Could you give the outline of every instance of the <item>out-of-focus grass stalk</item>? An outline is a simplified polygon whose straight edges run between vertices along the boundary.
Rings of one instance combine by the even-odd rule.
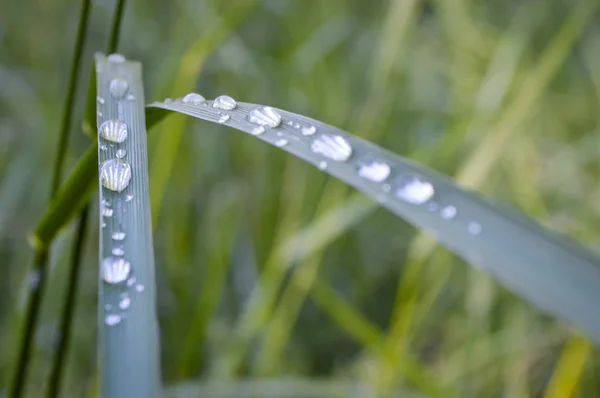
[[[15,372],[10,388],[10,397],[16,398],[23,396],[28,368],[40,311],[42,297],[44,293],[48,276],[49,245],[35,247],[34,261],[32,274],[38,282],[34,284],[29,284],[29,288],[23,335],[19,348]],[[68,146],[68,142],[77,89],[86,32],[89,16],[90,0],[82,0],[81,9],[69,79],[59,131],[59,137],[56,150],[57,151],[52,174],[52,180],[50,190],[50,200],[54,199],[61,180]]]

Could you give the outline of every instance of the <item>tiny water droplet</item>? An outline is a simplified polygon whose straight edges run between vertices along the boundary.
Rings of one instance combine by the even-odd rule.
[[[168,97],[163,101],[165,104],[169,104],[173,102],[174,101],[170,98]]]
[[[111,207],[111,204],[109,200],[105,198],[103,198],[101,202],[102,205],[106,207]]]
[[[126,58],[122,55],[118,53],[113,53],[109,55],[108,55],[107,59],[109,62],[118,63],[124,63],[126,60]]]
[[[453,219],[456,215],[457,214],[457,210],[455,206],[450,205],[445,207],[440,211],[440,213],[441,217],[447,220]]]
[[[129,93],[126,97],[127,100],[132,101],[136,100],[136,96],[132,93]]]
[[[128,277],[130,272],[131,266],[129,262],[122,258],[120,258],[109,256],[104,259],[102,263],[103,278],[106,283],[112,284],[116,284],[124,282]]]
[[[144,285],[140,284],[137,284],[135,288],[135,290],[139,292],[143,292],[145,289]]]
[[[123,256],[125,254],[125,250],[121,247],[116,247],[111,250],[112,254],[116,256]]]
[[[201,95],[196,93],[190,93],[188,94],[182,98],[182,102],[185,103],[195,105],[199,105],[205,102],[205,98]]]
[[[110,190],[120,192],[124,190],[128,185],[131,179],[131,169],[129,164],[119,159],[113,159],[105,162],[102,164],[100,172],[100,176],[103,186]]]
[[[352,154],[352,148],[346,139],[341,136],[335,135],[322,135],[313,141],[311,145],[311,150],[315,153],[320,154],[335,161],[343,162],[349,159]]]
[[[323,161],[319,162],[318,168],[321,170],[325,170],[327,167],[327,162]]]
[[[255,127],[251,132],[252,135],[257,136],[262,134],[265,133],[266,129],[262,126],[258,126],[260,127]]]
[[[230,116],[228,115],[223,115],[218,119],[218,123],[222,124],[226,122],[230,119]]]
[[[232,110],[236,108],[237,106],[237,102],[231,97],[226,95],[222,95],[218,97],[213,101],[213,107],[216,108],[226,110]]]
[[[113,209],[111,208],[103,207],[101,212],[103,217],[112,217],[113,213]]]
[[[118,77],[111,80],[109,84],[109,91],[112,96],[116,99],[120,99],[124,97],[127,92],[129,88],[128,82],[122,78]]]
[[[435,191],[432,185],[428,182],[416,176],[404,176],[397,180],[397,186],[395,193],[398,198],[412,204],[423,204],[433,197]]]
[[[279,147],[283,147],[287,145],[288,143],[289,142],[285,139],[277,139],[279,140],[275,141],[275,146]]]
[[[284,135],[284,133],[280,131],[278,132],[277,133],[278,138],[279,137],[283,137]]]
[[[118,232],[113,232],[113,234],[111,236],[113,240],[120,241],[124,240],[126,236],[126,233],[124,232],[116,231]]]
[[[100,125],[99,132],[100,136],[105,139],[113,142],[120,143],[124,142],[126,140],[128,133],[127,125],[119,120],[107,120]]]
[[[482,229],[482,227],[480,223],[476,222],[469,222],[467,228],[468,232],[472,235],[478,235],[481,233]]]
[[[101,227],[104,228],[106,227],[106,223],[104,222],[102,222]]]
[[[381,182],[388,178],[390,171],[390,167],[386,163],[378,161],[373,161],[361,165],[358,170],[358,175],[363,178],[376,182]]]
[[[310,136],[315,134],[316,132],[316,127],[312,126],[308,126],[310,127],[302,127],[301,129],[301,133],[305,136]]]
[[[102,97],[98,96],[97,97],[96,99],[98,103],[103,104],[105,103],[105,101]]]
[[[127,196],[126,194],[125,202],[128,202],[132,200],[134,196],[132,194],[128,194]]]
[[[128,282],[126,283],[128,287],[131,287],[134,283],[135,285],[136,279],[135,277],[134,277],[132,277],[126,281]]]
[[[251,110],[248,115],[248,120],[253,123],[266,127],[275,128],[281,124],[281,117],[279,113],[269,106],[260,106]]]
[[[108,149],[107,145],[103,144],[100,144],[99,148],[103,151],[106,151]]]
[[[105,317],[105,324],[109,326],[114,326],[120,323],[122,319],[120,315],[116,314],[110,314]]]
[[[125,157],[127,152],[126,151],[125,149],[119,149],[118,151],[117,149],[116,156],[117,158],[121,159]]]
[[[131,299],[127,296],[123,296],[125,297],[122,297],[119,303],[119,307],[121,310],[125,310],[130,307]]]

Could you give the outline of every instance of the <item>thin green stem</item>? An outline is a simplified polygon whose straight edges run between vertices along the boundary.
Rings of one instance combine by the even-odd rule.
[[[113,21],[111,29],[107,51],[108,54],[115,52],[118,46],[120,35],[121,22],[122,20],[126,0],[118,0],[113,16]]]
[[[66,293],[60,320],[60,331],[58,348],[55,356],[50,375],[47,397],[57,397],[59,396],[64,368],[71,332],[71,326],[74,313],[76,295],[81,261],[87,229],[89,206],[85,206],[80,215],[75,235],[75,242],[72,248],[68,278],[67,295]]]
[[[46,283],[49,253],[48,247],[37,247],[34,257],[34,265],[32,273],[40,281],[31,289],[27,308],[24,335],[19,348],[18,360],[14,378],[10,391],[10,397],[22,397],[26,379],[33,339],[38,321],[41,301]],[[57,151],[53,169],[50,193],[50,201],[54,197],[60,184],[67,149],[75,98],[78,84],[78,79],[83,52],[91,0],[83,0],[80,16],[66,97],[61,121]]]

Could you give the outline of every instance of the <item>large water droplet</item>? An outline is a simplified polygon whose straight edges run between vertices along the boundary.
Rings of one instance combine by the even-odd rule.
[[[126,140],[128,133],[127,125],[119,120],[107,120],[100,125],[99,132],[100,136],[105,139],[113,142],[120,143],[124,142]]]
[[[190,93],[188,94],[182,98],[182,102],[194,105],[200,105],[206,101],[204,97],[202,95],[195,93]]]
[[[287,145],[288,143],[289,142],[285,139],[282,138],[275,141],[275,146],[279,147],[283,147]]]
[[[120,323],[122,319],[122,318],[120,315],[116,314],[110,314],[106,316],[104,321],[106,325],[110,326],[114,326]]]
[[[118,77],[111,80],[109,84],[109,91],[112,96],[117,99],[123,98],[129,89],[129,85],[127,81],[122,78]]]
[[[218,119],[218,123],[222,124],[226,122],[230,119],[230,116],[228,115],[223,115]]]
[[[120,241],[124,240],[126,236],[126,233],[124,232],[116,231],[118,232],[113,232],[111,236],[113,240]]]
[[[312,126],[308,127],[302,127],[301,129],[301,133],[306,136],[310,136],[315,134],[316,132],[316,127]]]
[[[457,210],[455,206],[450,205],[445,207],[440,211],[440,213],[441,217],[447,220],[453,219],[456,215],[457,214]]]
[[[232,110],[236,108],[237,106],[237,102],[231,97],[226,95],[222,95],[218,97],[213,101],[213,107],[220,109],[227,110]]]
[[[390,174],[390,166],[383,162],[377,161],[373,161],[362,164],[358,170],[358,175],[363,178],[376,182],[381,182],[388,178]]]
[[[119,159],[113,159],[105,162],[102,164],[100,172],[100,176],[103,186],[110,190],[120,192],[124,190],[128,185],[131,179],[131,169],[129,164]]]
[[[481,233],[482,229],[482,227],[480,223],[476,222],[469,222],[467,226],[467,231],[468,229],[469,234],[474,235],[478,235]]]
[[[129,262],[122,258],[115,257],[109,256],[103,260],[102,265],[103,274],[103,278],[106,283],[112,284],[116,284],[121,283],[125,281],[129,275],[131,268],[131,266]]]
[[[118,151],[117,149],[116,156],[117,158],[121,159],[125,157],[127,152],[126,151],[125,149],[119,149]]]
[[[131,299],[127,296],[123,296],[119,302],[119,307],[121,310],[125,310],[130,307]]]
[[[262,126],[274,128],[281,124],[281,115],[270,106],[260,106],[251,110],[248,115],[248,120],[251,122]]]
[[[423,180],[416,176],[405,176],[398,179],[395,193],[398,198],[412,204],[421,204],[426,202],[433,197],[435,191],[433,186],[428,182]]]
[[[352,153],[352,147],[345,138],[335,135],[322,135],[313,141],[311,145],[311,150],[315,153],[320,154],[326,157],[339,162],[343,162],[349,159]]]
[[[126,59],[123,55],[117,53],[113,53],[109,55],[108,55],[107,59],[109,62],[118,63],[123,63],[127,60]]]

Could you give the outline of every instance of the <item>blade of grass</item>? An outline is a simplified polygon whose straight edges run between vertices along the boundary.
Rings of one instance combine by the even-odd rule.
[[[599,260],[588,250],[557,236],[534,222],[524,215],[499,206],[475,193],[460,188],[448,178],[424,167],[319,121],[279,109],[273,109],[282,116],[283,122],[275,129],[256,137],[274,145],[320,168],[377,200],[380,204],[419,228],[436,234],[439,241],[472,265],[480,267],[501,283],[541,309],[580,327],[596,342],[600,342],[600,312],[589,305],[600,298],[600,275]],[[239,102],[234,110],[223,111],[211,106],[211,100],[199,105],[176,101],[165,103],[154,103],[149,106],[175,111],[216,123],[224,124],[256,136],[257,125],[248,121],[248,113],[259,105]],[[325,136],[338,137],[353,148],[351,162],[332,162],[310,149],[316,142],[322,144]],[[387,178],[392,184],[375,182],[358,176],[356,170],[360,165],[373,160],[389,165],[393,178]],[[418,190],[425,189],[427,193],[425,199],[414,202],[404,189],[417,181]],[[315,127],[316,135],[303,135],[295,125]]]
[[[544,395],[545,398],[559,398],[576,396],[578,383],[584,371],[586,362],[592,349],[589,341],[581,336],[576,336],[569,340],[563,350],[555,371],[553,376],[549,383]]]
[[[99,356],[101,364],[102,394],[111,397],[155,397],[160,395],[159,348],[155,290],[154,263],[148,179],[146,134],[143,103],[144,97],[141,75],[141,64],[134,62],[110,59],[98,53],[96,57],[97,79],[97,90],[102,112],[98,124],[117,119],[127,127],[127,137],[123,142],[106,140],[99,134],[98,166],[105,171],[100,180],[99,200],[104,211],[100,212],[100,236],[99,327],[100,333]],[[123,90],[115,90],[115,82],[119,82]],[[130,179],[126,178],[126,169]]]
[[[26,311],[23,337],[20,343],[15,373],[10,388],[9,396],[15,398],[23,395],[34,337],[37,326],[42,297],[46,286],[49,253],[49,249],[47,245],[35,247],[33,271],[39,277],[39,283],[33,285],[29,293]],[[68,147],[68,139],[71,128],[72,115],[78,83],[78,79],[85,40],[85,35],[89,18],[90,0],[83,0],[81,8],[67,90],[59,132],[59,139],[57,145],[57,152],[53,168],[50,192],[50,202],[55,197],[62,178],[62,171],[64,167],[65,157]]]

